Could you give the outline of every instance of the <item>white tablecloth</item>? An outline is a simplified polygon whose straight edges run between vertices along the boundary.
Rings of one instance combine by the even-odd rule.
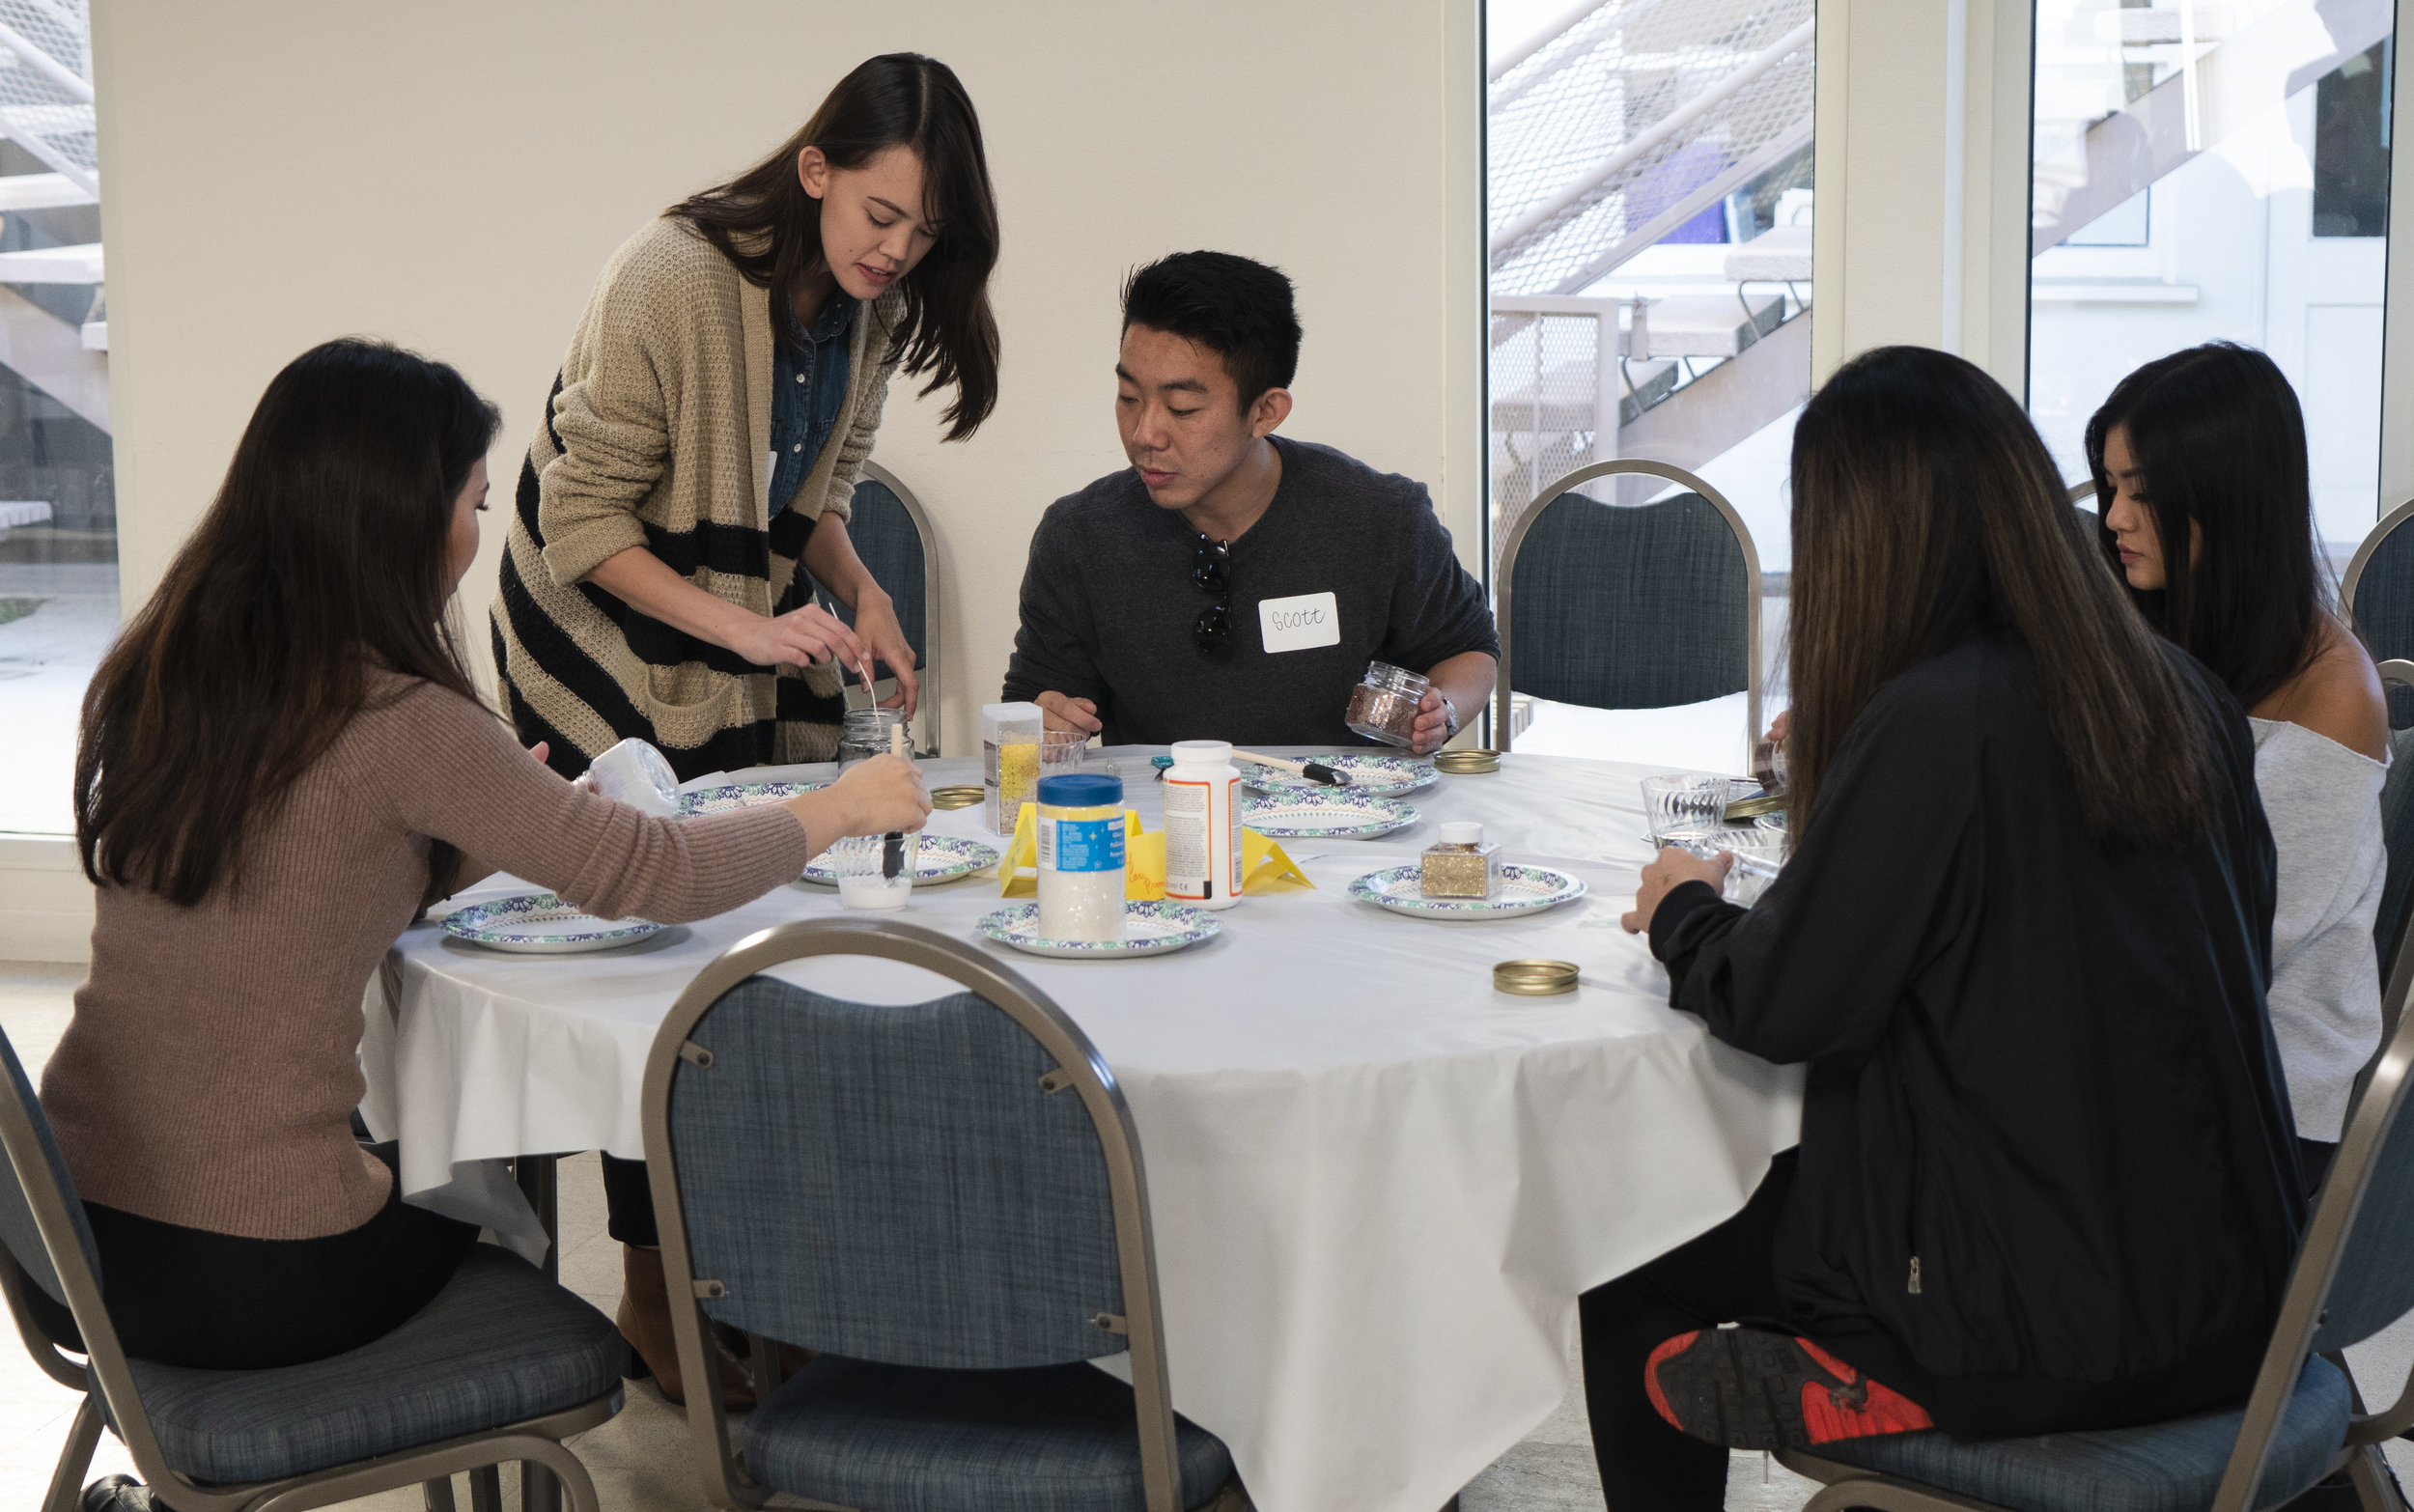
[[[1644,858],[1637,766],[1512,754],[1500,774],[1453,777],[1409,797],[1423,822],[1381,840],[1288,842],[1318,891],[1245,898],[1214,942],[1170,956],[1117,963],[1058,963],[996,948],[1085,1028],[1120,1079],[1138,1130],[1150,1187],[1175,1406],[1227,1442],[1255,1502],[1269,1512],[1432,1511],[1549,1414],[1562,1396],[1576,1297],[1731,1216],[1798,1130],[1800,1077],[1726,1049],[1665,1004],[1666,977],[1642,941],[1616,928]],[[616,952],[579,957],[511,957],[459,944],[421,924],[399,941],[400,1011],[374,1012],[365,1055],[373,1128],[402,1141],[402,1182],[414,1199],[506,1228],[526,1211],[489,1162],[524,1152],[642,1152],[636,1096],[658,1020],[704,965],[746,934],[777,922],[839,911],[834,893],[798,883],[737,910]],[[1587,882],[1587,897],[1542,915],[1475,924],[1394,917],[1346,896],[1352,877],[1412,857],[1449,818],[1479,819],[1509,859],[1558,866]],[[942,990],[935,977],[889,963],[819,961],[779,974],[865,1001],[919,1001]],[[1000,900],[994,880],[920,891],[901,918],[965,937]],[[1584,971],[1578,994],[1542,999],[1496,994],[1490,966],[1531,955],[1574,960]],[[1157,828],[1160,792],[1142,751],[1114,751],[1132,804]],[[978,808],[934,815],[933,830],[980,835]],[[932,783],[977,780],[974,762],[929,762]]]

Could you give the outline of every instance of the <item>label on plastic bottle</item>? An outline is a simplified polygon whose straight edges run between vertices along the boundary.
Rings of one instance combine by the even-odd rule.
[[[1037,863],[1040,869],[1067,873],[1121,871],[1125,865],[1125,824],[1120,812],[1110,819],[1072,820],[1040,816],[1037,826]]]

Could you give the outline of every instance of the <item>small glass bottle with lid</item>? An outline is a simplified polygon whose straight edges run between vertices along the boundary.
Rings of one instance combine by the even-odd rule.
[[[1498,881],[1499,845],[1484,842],[1481,824],[1471,822],[1446,822],[1440,826],[1440,840],[1420,854],[1420,895],[1433,898],[1485,899],[1491,896]]]
[[[1389,745],[1406,746],[1413,744],[1415,723],[1430,682],[1421,675],[1380,661],[1372,661],[1351,693],[1344,717],[1347,728],[1360,735]]]

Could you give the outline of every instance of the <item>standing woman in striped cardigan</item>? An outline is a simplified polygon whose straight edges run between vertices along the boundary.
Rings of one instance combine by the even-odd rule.
[[[952,70],[918,54],[873,57],[846,75],[791,141],[742,176],[674,206],[623,244],[604,267],[575,334],[522,468],[492,622],[498,672],[522,741],[549,742],[555,768],[570,776],[617,741],[635,736],[660,747],[682,778],[762,764],[830,759],[838,742],[841,670],[877,662],[893,672],[909,715],[918,697],[914,658],[888,599],[857,558],[846,530],[852,496],[894,372],[927,378],[922,394],[952,386],[947,439],[967,438],[995,407],[999,341],[987,292],[999,239],[977,116]],[[854,629],[814,602],[816,584],[855,611]]]
[[[763,764],[829,760],[838,745],[841,670],[879,662],[894,673],[909,716],[917,701],[915,660],[888,600],[857,558],[846,529],[853,490],[897,370],[956,392],[943,413],[949,440],[968,437],[995,407],[999,342],[987,293],[999,237],[977,117],[954,72],[929,57],[898,53],[869,59],[846,76],[789,143],[733,181],[690,197],[649,223],[613,254],[589,299],[522,468],[491,622],[499,679],[523,743],[547,742],[552,767],[569,777],[624,737],[659,746],[682,779]],[[635,1360],[675,1402],[684,1399],[644,1163],[603,1156],[611,1235],[624,1244],[625,1289],[618,1321]],[[743,1374],[724,1357],[719,1388],[732,1407],[751,1401]],[[814,602],[816,584],[856,612],[853,629]]]

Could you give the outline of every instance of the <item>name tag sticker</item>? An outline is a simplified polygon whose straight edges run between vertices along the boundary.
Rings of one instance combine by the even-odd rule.
[[[1263,648],[1269,655],[1339,644],[1340,636],[1336,596],[1331,591],[1259,602]]]

